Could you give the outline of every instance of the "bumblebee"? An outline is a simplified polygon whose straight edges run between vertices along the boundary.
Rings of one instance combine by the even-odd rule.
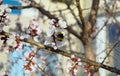
[[[63,33],[61,32],[57,32],[56,37],[57,40],[59,41],[63,41],[64,37]]]

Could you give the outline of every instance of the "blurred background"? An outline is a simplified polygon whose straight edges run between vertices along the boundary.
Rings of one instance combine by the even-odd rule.
[[[31,72],[25,72],[25,68],[24,70],[22,67],[25,63],[25,61],[21,59],[25,58],[23,57],[24,53],[29,52],[31,52],[32,49],[31,46],[26,46],[20,51],[14,51],[8,54],[8,53],[2,50],[0,52],[0,76],[5,76],[5,74],[8,74],[8,76],[69,76],[71,75],[66,72],[69,65],[69,63],[71,63],[70,59],[69,59],[65,57],[54,53],[48,52],[46,51],[48,50],[43,50],[39,51],[35,61],[40,67],[40,65],[43,66],[44,65],[43,69],[37,68]],[[104,8],[106,8],[104,4],[105,2],[104,0],[100,0],[99,9],[95,28],[98,29],[103,28],[97,36],[93,43],[95,45],[94,46],[96,57],[97,62],[102,62],[108,52],[109,48],[119,37],[120,36],[120,32],[119,27],[118,28],[116,23],[115,25],[115,20],[111,17],[106,25],[106,26],[103,27],[104,24],[106,20],[109,16],[108,15],[104,10]],[[49,19],[41,13],[38,9],[32,7],[30,8],[22,9],[18,10],[16,9],[12,9],[12,11],[9,16],[10,19],[9,26],[5,26],[3,29],[8,32],[21,32],[25,30],[25,28],[27,28],[29,23],[34,19],[38,19],[38,21],[39,25],[43,32],[44,33],[48,31],[49,29],[49,25],[50,19]],[[35,2],[39,4],[42,7],[60,19],[64,20],[69,25],[67,26],[72,26],[72,28],[77,32],[75,33],[79,33],[82,31],[81,30],[78,25],[79,23],[78,18],[78,11],[76,7],[76,4],[74,0],[35,0]],[[80,41],[74,36],[65,30],[65,43],[66,51],[70,53],[76,52],[74,53],[80,54],[80,56],[84,57],[84,50],[82,45]],[[107,65],[115,67],[120,69],[120,62],[119,60],[120,56],[119,45],[115,48],[113,49],[116,51],[112,51],[105,61],[104,63]],[[88,17],[92,3],[92,0],[80,0],[81,8],[82,8],[83,16],[87,21]],[[7,4],[10,6],[26,6],[30,4],[28,0],[23,1],[23,2],[19,0],[3,0],[3,4]],[[119,10],[120,4],[119,0],[116,0],[116,6],[119,8],[114,8],[113,11],[115,14],[118,21],[120,20],[120,15]],[[103,69],[100,69],[100,76],[116,76],[118,75],[107,71]],[[80,69],[78,76],[87,76],[84,71],[83,68],[79,67]],[[107,0],[108,2],[111,0]]]

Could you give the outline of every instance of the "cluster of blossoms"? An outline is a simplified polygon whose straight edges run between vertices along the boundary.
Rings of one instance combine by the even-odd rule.
[[[71,67],[67,70],[67,74],[68,73],[72,76],[77,76],[78,69],[79,68],[77,67],[82,65],[81,60],[80,58],[76,58],[75,55],[71,55],[71,60],[75,62],[72,66],[69,66]]]
[[[28,54],[28,55],[25,59],[26,64],[24,66],[25,69],[29,71],[33,71],[34,70],[35,62],[33,62],[33,60],[35,56],[35,52],[31,52],[29,53]]]
[[[20,51],[18,50],[22,49],[23,45],[20,40],[24,38],[20,37],[14,33],[12,33],[8,36],[0,36],[1,41],[0,39],[1,45],[0,46],[1,50],[6,50],[6,52],[10,52],[15,49],[16,51]]]
[[[54,48],[55,49],[59,48],[59,50],[62,46],[63,47],[64,38],[64,34],[63,29],[67,27],[66,22],[65,22],[61,20],[58,21],[54,19],[51,19],[50,24],[49,30],[51,30],[47,32],[47,38],[44,44],[47,45],[48,45]]]
[[[32,37],[34,37],[41,34],[42,31],[41,30],[39,27],[38,20],[37,19],[33,19],[25,30],[27,34],[28,34]]]
[[[6,43],[8,47],[8,51],[14,50],[12,49],[16,47],[17,47],[17,42],[14,34],[10,35],[6,42]]]
[[[22,49],[23,43],[24,42],[19,41],[27,37],[28,38],[28,36],[27,36],[28,34],[30,38],[31,36],[33,38],[41,34],[42,31],[41,30],[39,27],[38,20],[37,19],[33,19],[29,25],[25,30],[26,31],[27,35],[25,33],[25,37],[24,35],[21,36],[13,32],[10,32],[12,33],[8,36],[3,36],[5,35],[2,36],[1,34],[0,38],[1,40],[0,41],[2,44],[0,46],[2,50],[2,48],[5,49],[10,52],[10,51],[14,50],[12,49],[18,50]],[[1,29],[1,33],[5,32],[3,31],[2,30],[2,29],[4,25],[0,25],[1,26],[0,29]]]
[[[11,11],[11,9],[7,6],[9,5],[2,5],[4,4],[0,5],[0,33],[3,29],[4,25],[8,25],[7,24],[9,21],[9,16],[8,15]]]
[[[84,69],[88,76],[90,76],[91,73],[90,72],[87,66],[83,65],[85,66],[82,66],[81,59],[76,57],[74,56],[76,55],[71,55],[71,59],[74,63],[72,67],[71,65],[70,67],[67,71],[67,73],[71,74],[71,76],[77,76],[78,68],[78,67],[82,67]]]

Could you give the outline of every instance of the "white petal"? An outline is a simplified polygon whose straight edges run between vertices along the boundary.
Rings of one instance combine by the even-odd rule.
[[[56,51],[57,47],[57,46],[53,46],[53,47]]]
[[[80,62],[78,62],[78,65],[81,66],[83,64]]]
[[[8,39],[7,41],[7,45],[10,46],[16,47],[17,46],[17,42],[13,39]]]
[[[71,55],[71,58],[75,58],[75,55]]]
[[[50,45],[52,43],[50,41],[46,41],[45,40],[44,45]]]
[[[66,22],[61,20],[60,21],[59,19],[58,24],[61,28],[66,28],[67,26]]]
[[[36,28],[38,36],[39,35],[42,33],[42,29],[38,28]]]
[[[7,8],[5,9],[7,13],[10,13],[12,10],[9,8]]]
[[[73,70],[75,74],[79,71],[76,69]]]
[[[49,37],[52,36],[55,31],[55,28],[53,27],[49,27],[50,31],[47,32],[47,36]]]
[[[55,46],[55,43],[53,42],[52,41],[52,45]]]
[[[79,58],[76,60],[79,62],[82,60]]]
[[[51,25],[52,25],[57,21],[55,19],[51,19],[50,24]]]
[[[70,73],[70,70],[68,69],[65,71],[68,73]]]

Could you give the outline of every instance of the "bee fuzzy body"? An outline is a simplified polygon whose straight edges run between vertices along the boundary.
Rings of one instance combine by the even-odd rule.
[[[56,37],[57,40],[59,41],[63,41],[64,37],[63,33],[61,32],[57,32]]]

